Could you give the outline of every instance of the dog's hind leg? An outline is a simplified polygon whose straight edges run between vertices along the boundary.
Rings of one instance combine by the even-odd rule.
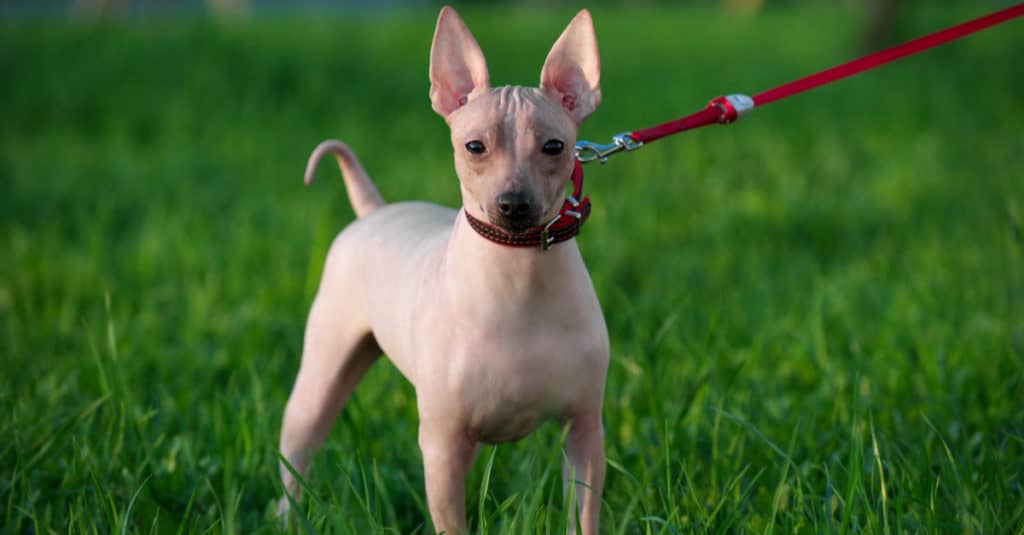
[[[345,310],[329,289],[322,287],[311,308],[305,334],[303,353],[300,369],[284,412],[280,442],[280,452],[299,475],[305,475],[311,456],[320,445],[358,382],[382,353],[368,327],[353,322],[351,310]],[[282,462],[280,472],[286,491],[294,498],[299,498],[299,483]],[[282,498],[278,508],[280,514],[287,513],[289,502],[287,496]]]

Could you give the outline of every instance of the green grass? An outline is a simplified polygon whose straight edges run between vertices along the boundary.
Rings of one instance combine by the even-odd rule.
[[[607,318],[613,348],[605,405],[608,469],[602,520],[605,533],[1023,533],[1024,515],[1024,113],[1020,20],[865,75],[759,110],[737,125],[694,131],[586,170],[595,212],[579,240]],[[9,533],[273,533],[272,503],[279,494],[276,445],[281,413],[298,365],[304,320],[330,239],[353,217],[335,168],[323,166],[312,189],[300,185],[305,158],[318,140],[339,136],[355,147],[387,199],[426,199],[454,206],[459,202],[445,126],[428,107],[426,70],[434,13],[413,12],[391,17],[295,18],[236,24],[159,20],[98,26],[35,22],[0,26],[0,480],[0,530]],[[604,103],[581,133],[597,141],[694,110],[716,94],[764,89],[859,54],[857,17],[840,11],[770,10],[752,19],[701,9],[594,10],[602,51]],[[390,364],[381,363],[363,381],[313,464],[304,501],[308,532],[427,532],[413,390]],[[469,522],[492,533],[560,533],[566,520],[560,480],[561,430],[551,424],[520,443],[483,450],[468,483]],[[572,12],[515,10],[466,13],[488,58],[493,83],[535,83],[545,54]],[[911,36],[981,14],[982,6],[934,9],[908,20]]]

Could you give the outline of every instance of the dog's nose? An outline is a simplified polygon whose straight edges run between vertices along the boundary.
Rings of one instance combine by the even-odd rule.
[[[501,214],[507,217],[516,217],[526,215],[529,211],[531,207],[531,200],[529,196],[522,192],[505,192],[495,197],[496,204]]]

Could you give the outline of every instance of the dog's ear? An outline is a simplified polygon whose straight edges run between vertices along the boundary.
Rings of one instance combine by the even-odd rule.
[[[565,108],[578,125],[594,111],[601,101],[601,94],[599,86],[600,66],[597,42],[590,13],[584,8],[575,16],[553,46],[542,69],[540,86],[548,95]]]
[[[430,95],[433,109],[447,121],[451,113],[465,104],[470,100],[489,89],[489,77],[484,57],[476,41],[456,11],[446,5],[440,11],[431,48],[429,74],[431,84]]]

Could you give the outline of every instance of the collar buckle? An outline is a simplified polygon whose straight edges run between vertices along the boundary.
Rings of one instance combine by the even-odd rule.
[[[562,214],[558,212],[555,217],[544,226],[541,231],[541,246],[544,251],[548,250],[554,241],[554,237],[550,235],[550,229],[555,223],[561,219]]]

